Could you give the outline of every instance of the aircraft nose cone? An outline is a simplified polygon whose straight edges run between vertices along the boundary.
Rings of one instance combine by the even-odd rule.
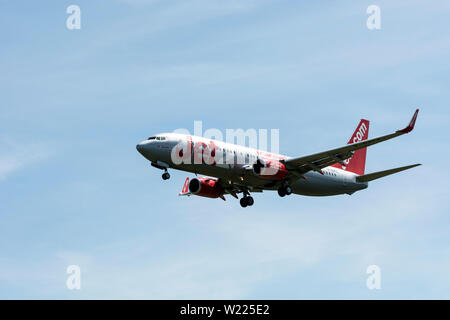
[[[142,153],[144,149],[144,144],[142,143],[140,143],[136,145],[136,148],[138,152],[142,154]]]

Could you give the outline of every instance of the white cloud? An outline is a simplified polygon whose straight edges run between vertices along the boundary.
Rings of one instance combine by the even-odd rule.
[[[446,291],[449,285],[442,281],[450,264],[445,242],[436,243],[433,239],[441,237],[446,228],[426,230],[429,223],[439,223],[444,219],[448,210],[448,201],[442,198],[436,202],[436,190],[448,190],[448,183],[439,179],[439,171],[421,168],[403,175],[397,182],[394,177],[374,183],[369,189],[350,197],[312,198],[293,196],[288,199],[271,198],[273,193],[258,197],[255,208],[233,210],[234,203],[219,203],[219,211],[211,211],[211,199],[188,199],[177,212],[152,213],[168,216],[166,222],[156,227],[143,215],[141,223],[149,224],[147,233],[120,239],[102,245],[93,243],[89,249],[74,251],[59,251],[27,264],[5,260],[2,267],[12,288],[20,283],[20,275],[30,268],[34,271],[26,276],[26,281],[37,286],[28,286],[27,293],[33,297],[69,298],[75,296],[81,298],[144,299],[219,299],[280,298],[279,293],[267,289],[268,285],[281,279],[289,279],[290,284],[286,288],[294,298],[332,297],[337,298],[364,298],[367,265],[376,264],[381,267],[384,281],[380,297],[411,298],[410,288],[421,287],[421,291],[414,291],[417,298],[440,298]],[[80,265],[82,272],[82,290],[78,292],[68,291],[64,286],[67,275],[64,269],[70,264]],[[432,189],[421,187],[435,181]],[[423,276],[423,270],[433,270],[428,274]],[[320,287],[323,292],[316,292],[314,286]],[[313,277],[325,272],[319,279]],[[421,180],[420,186],[413,183]]]
[[[0,137],[0,180],[4,180],[13,173],[25,167],[42,159],[48,155],[47,151],[42,144],[27,141],[23,142],[19,142],[5,137]]]
[[[344,285],[359,284],[365,290],[365,268],[371,264],[379,264],[387,278],[400,281],[405,281],[412,285],[430,286],[437,281],[430,275],[428,279],[416,279],[423,267],[429,265],[431,261],[423,261],[424,254],[416,246],[415,234],[425,218],[436,220],[441,218],[447,207],[447,203],[436,203],[432,197],[433,191],[410,187],[395,191],[396,185],[385,182],[382,201],[368,190],[364,194],[335,200],[320,199],[316,206],[311,206],[312,201],[296,199],[300,202],[308,202],[297,211],[287,208],[278,213],[271,209],[243,212],[231,212],[225,209],[212,214],[206,205],[204,209],[188,209],[182,214],[186,217],[181,222],[186,234],[179,234],[173,230],[154,231],[148,235],[117,242],[90,250],[89,267],[85,279],[83,293],[87,298],[220,299],[242,299],[255,297],[259,286],[269,283],[279,276],[291,278],[293,283],[304,283],[313,269],[329,270],[317,284],[328,290],[328,294],[340,297],[330,281],[337,281]],[[432,256],[437,275],[444,273],[443,267],[437,267],[436,261],[444,267],[450,263],[446,257]],[[266,291],[258,294],[271,298],[277,298]],[[358,292],[348,291],[348,296],[359,297]],[[307,298],[309,289],[305,284],[303,291]],[[338,259],[342,265],[328,265]],[[425,297],[432,291],[424,291],[419,296]],[[336,205],[326,207],[331,200]],[[403,298],[408,296],[407,291],[403,291]],[[435,296],[444,291],[436,290]],[[434,175],[428,170],[425,175]],[[412,242],[412,247],[404,246]],[[443,283],[441,289],[447,287]]]

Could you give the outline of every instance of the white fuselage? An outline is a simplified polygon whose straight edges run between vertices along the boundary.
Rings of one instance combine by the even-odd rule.
[[[252,191],[277,190],[284,181],[272,180],[258,176],[253,171],[248,169],[258,159],[271,160],[275,161],[289,159],[289,157],[242,146],[195,136],[174,133],[158,134],[150,140],[145,140],[137,145],[137,149],[146,159],[159,166],[215,177],[234,183],[246,186]],[[327,167],[321,170],[323,174],[313,171],[306,172],[303,176],[290,176],[289,180],[293,193],[312,196],[327,196],[341,194],[351,194],[359,190],[367,188],[368,184],[356,181],[356,174],[333,167]],[[214,159],[218,160],[211,164],[195,161],[194,150],[191,150],[192,154],[189,161],[179,162],[174,160],[173,155],[177,152],[173,149],[183,145],[196,145],[200,143],[207,145],[214,145],[215,154]]]

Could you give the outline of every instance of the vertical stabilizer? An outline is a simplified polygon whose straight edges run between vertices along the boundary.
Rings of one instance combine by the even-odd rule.
[[[367,148],[363,148],[358,150],[354,152],[354,155],[350,158],[343,161],[343,165],[339,163],[332,165],[334,167],[355,173],[359,175],[363,175],[365,171],[365,167],[366,159]],[[347,144],[352,144],[358,142],[363,141],[368,139],[369,131],[369,120],[361,119],[361,120],[355,131]]]

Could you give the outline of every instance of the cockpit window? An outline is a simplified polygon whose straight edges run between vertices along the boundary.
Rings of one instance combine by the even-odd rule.
[[[160,136],[151,136],[153,137],[149,137],[148,140],[166,140],[166,137]]]

